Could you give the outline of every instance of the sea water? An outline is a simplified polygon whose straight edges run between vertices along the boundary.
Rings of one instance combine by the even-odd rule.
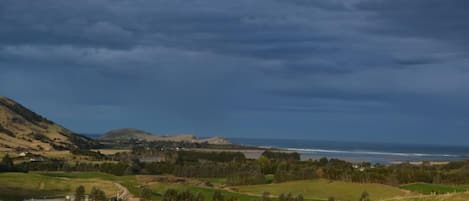
[[[312,158],[319,158],[324,157],[341,159],[356,162],[366,162],[386,164],[392,163],[407,162],[434,161],[434,162],[443,161],[448,161],[467,160],[469,155],[469,146],[430,145],[414,144],[385,143],[369,142],[351,142],[335,141],[315,140],[293,139],[262,139],[240,138],[230,138],[230,142],[237,144],[267,147],[284,149],[300,153],[303,159]]]

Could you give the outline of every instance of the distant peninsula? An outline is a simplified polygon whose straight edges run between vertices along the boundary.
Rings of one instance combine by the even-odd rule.
[[[181,142],[202,143],[215,144],[219,145],[224,144],[232,144],[228,140],[222,137],[199,138],[191,134],[186,134],[164,135],[156,135],[152,133],[145,131],[133,128],[124,128],[120,129],[117,129],[109,131],[99,138],[99,140],[109,141],[122,140],[134,140],[157,141],[168,141]]]

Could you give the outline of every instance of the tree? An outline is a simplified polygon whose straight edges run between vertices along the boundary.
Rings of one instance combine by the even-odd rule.
[[[278,165],[274,175],[274,181],[277,182],[282,182],[288,180],[288,164],[284,162],[283,162],[279,164]]]
[[[196,199],[194,200],[199,201],[205,201],[205,197],[204,196],[200,191],[197,195]]]
[[[188,190],[184,191],[178,194],[177,199],[177,201],[193,201],[194,199],[194,197],[192,193]]]
[[[141,200],[144,201],[151,201],[152,197],[152,191],[148,188],[144,187],[141,192],[141,198],[142,196]]]
[[[222,194],[219,190],[216,190],[213,195],[212,200],[213,201],[224,201],[224,198]]]
[[[14,169],[14,165],[13,160],[9,155],[10,154],[6,154],[3,158],[0,164],[0,171],[12,171]]]
[[[177,196],[178,194],[176,190],[172,189],[168,189],[168,191],[167,189],[163,196],[163,201],[177,201]]]
[[[364,191],[361,195],[359,201],[370,201],[370,197],[368,192]]]
[[[77,187],[75,193],[75,199],[76,201],[80,201],[84,200],[85,196],[85,190],[84,186],[81,185]]]
[[[286,197],[284,193],[283,193],[279,195],[278,200],[279,201],[287,201]]]
[[[272,169],[272,167],[270,159],[265,156],[261,155],[258,160],[261,166],[262,173],[265,174],[272,174],[275,172]]]
[[[239,199],[235,197],[231,197],[226,201],[239,201]]]
[[[296,201],[304,201],[304,198],[302,194],[300,194],[296,197]]]
[[[104,191],[101,190],[95,187],[93,187],[90,194],[90,200],[95,201],[105,201],[107,200]]]
[[[262,195],[262,201],[271,201],[270,194],[269,192],[264,192]]]

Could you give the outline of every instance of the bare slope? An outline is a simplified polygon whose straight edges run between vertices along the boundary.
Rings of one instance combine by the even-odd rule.
[[[18,103],[8,98],[0,96],[0,151],[24,150],[27,151],[42,151],[65,150],[69,150],[81,147],[89,147],[95,145],[96,142],[84,136],[78,135],[63,127],[37,114]]]

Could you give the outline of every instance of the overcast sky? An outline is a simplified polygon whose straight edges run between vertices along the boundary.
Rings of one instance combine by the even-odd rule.
[[[157,134],[192,133],[201,136],[211,136],[273,138],[299,138],[336,140],[414,142],[446,144],[463,144],[469,140],[469,1],[463,0],[204,0],[88,0],[72,1],[50,0],[33,1],[19,0],[1,0],[0,5],[0,94],[11,98],[76,132],[87,133],[102,133],[115,128],[130,127],[143,129]]]

